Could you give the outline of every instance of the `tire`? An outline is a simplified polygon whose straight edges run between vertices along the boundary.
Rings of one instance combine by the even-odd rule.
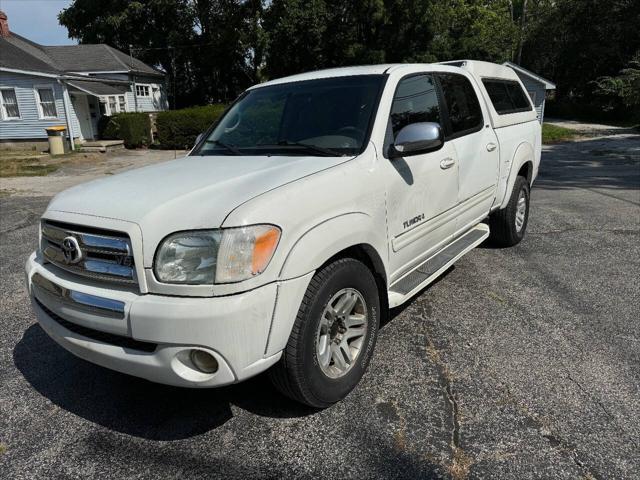
[[[326,265],[314,275],[304,296],[289,339],[279,363],[270,370],[270,376],[275,387],[285,395],[297,401],[315,408],[326,408],[347,396],[356,386],[365,372],[373,353],[379,327],[380,305],[379,293],[373,274],[363,263],[352,258],[343,258]],[[347,349],[353,360],[348,362],[345,355]],[[341,316],[334,316],[332,312],[339,312],[342,305]],[[362,334],[358,337],[360,326],[365,327]],[[347,307],[349,315],[341,320]],[[327,343],[335,332],[333,343]],[[342,371],[343,361],[347,369]],[[348,330],[346,324],[352,325]]]
[[[525,177],[518,176],[515,181],[511,196],[506,207],[493,213],[490,217],[489,221],[490,229],[490,239],[493,244],[503,247],[508,247],[516,245],[524,238],[529,216],[530,194],[530,187]],[[524,206],[518,207],[522,197],[524,200]],[[523,212],[525,217],[520,216]]]

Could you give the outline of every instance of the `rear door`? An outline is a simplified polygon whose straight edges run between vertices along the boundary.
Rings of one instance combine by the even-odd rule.
[[[468,76],[462,74],[441,72],[437,74],[444,102],[446,133],[447,142],[452,144],[458,161],[458,171],[459,181],[457,215],[457,231],[461,232],[481,221],[488,213],[493,203],[498,178],[499,154],[499,146],[497,138],[489,121],[489,116],[484,103],[480,101],[480,92]]]
[[[455,229],[455,218],[450,215],[457,202],[458,194],[458,168],[453,147],[450,142],[446,142],[438,151],[392,159],[384,158],[382,162],[387,188],[387,223],[391,242],[390,261],[392,276],[398,276],[410,269],[451,236]],[[407,76],[399,80],[394,96],[388,121],[384,150],[386,158],[388,149],[401,129],[407,125],[422,122],[442,122],[441,106],[434,75],[421,73]]]

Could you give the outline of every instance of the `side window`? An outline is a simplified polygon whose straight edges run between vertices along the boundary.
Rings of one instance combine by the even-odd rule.
[[[530,111],[532,107],[527,95],[523,90],[518,82],[498,79],[483,79],[482,81],[496,112],[500,115],[526,111]]]
[[[479,101],[471,83],[465,76],[457,74],[441,73],[439,76],[442,87],[444,99],[448,112],[452,135],[479,130],[483,125],[483,119],[482,112]]]
[[[526,94],[517,82],[507,82],[506,85],[508,94],[511,98],[514,105],[515,109],[522,110],[531,110],[531,105],[528,98]]]
[[[401,80],[398,85],[391,108],[390,121],[393,137],[395,139],[399,131],[407,125],[422,122],[433,122],[440,123],[441,119],[436,88],[433,77],[429,75],[415,75]]]

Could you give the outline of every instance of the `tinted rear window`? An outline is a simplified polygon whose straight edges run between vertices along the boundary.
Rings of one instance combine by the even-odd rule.
[[[486,89],[492,103],[497,113],[501,115],[504,114],[521,112],[526,111],[530,111],[532,107],[528,97],[518,82],[513,81],[490,79],[483,79],[482,81]]]

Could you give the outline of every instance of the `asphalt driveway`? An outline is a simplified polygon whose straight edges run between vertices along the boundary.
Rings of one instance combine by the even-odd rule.
[[[0,279],[0,476],[4,478],[293,478],[640,478],[640,136],[623,133],[545,147],[540,177],[532,193],[532,210],[527,236],[519,246],[509,249],[476,248],[438,281],[401,310],[381,329],[374,359],[361,385],[344,401],[322,412],[306,409],[278,395],[262,375],[237,386],[214,390],[184,390],[157,385],[89,364],[72,356],[49,339],[35,322],[23,287],[23,262],[36,245],[38,219],[50,197],[45,195],[0,196]]]

